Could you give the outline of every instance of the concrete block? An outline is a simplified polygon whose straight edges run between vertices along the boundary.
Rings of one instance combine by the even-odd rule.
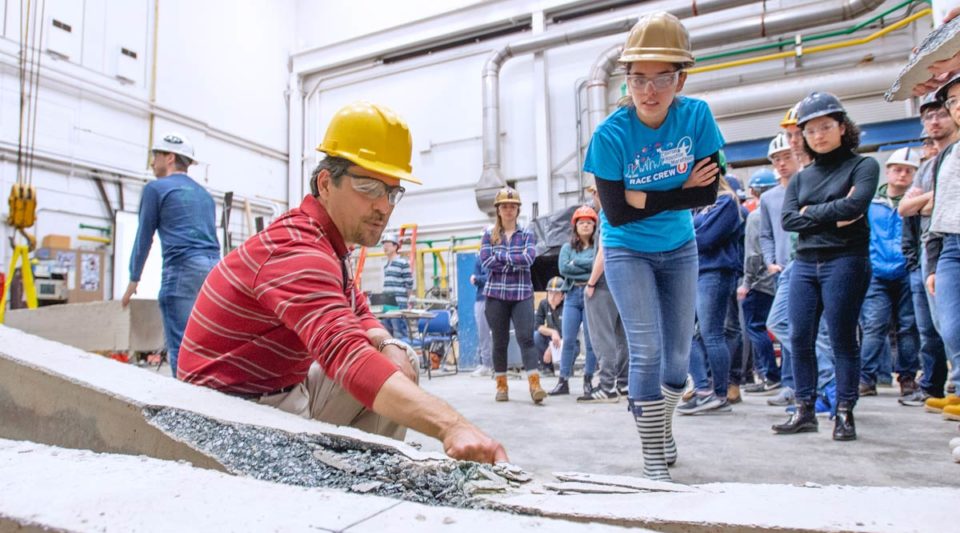
[[[87,351],[150,351],[162,349],[164,345],[163,327],[157,300],[138,299],[132,301],[127,308],[123,309],[119,300],[104,301],[46,306],[35,309],[10,310],[6,313],[5,325],[43,338],[60,342]]]
[[[54,445],[113,453],[142,454],[163,459],[186,460],[198,465],[222,470],[223,466],[201,452],[161,431],[148,422],[144,413],[145,408],[174,408],[193,412],[228,423],[250,424],[293,433],[328,435],[399,453],[415,460],[444,459],[442,454],[421,452],[399,441],[366,433],[349,427],[341,427],[299,417],[276,409],[222,394],[213,390],[180,382],[159,374],[34,336],[12,328],[0,326],[0,438],[30,440]]]

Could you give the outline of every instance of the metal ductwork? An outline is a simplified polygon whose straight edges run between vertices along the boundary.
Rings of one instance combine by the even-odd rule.
[[[827,2],[820,1],[743,18],[726,21],[718,24],[714,21],[694,19],[687,27],[691,35],[691,45],[695,48],[707,48],[727,43],[766,37],[849,20],[853,19],[882,5],[885,0],[835,0]],[[618,45],[605,51],[593,65],[587,88],[589,126],[591,134],[607,115],[607,83],[616,65],[622,46]]]
[[[707,101],[716,118],[738,114],[743,111],[744,102],[749,102],[750,110],[759,113],[773,110],[782,111],[788,108],[814,90],[832,92],[841,98],[860,97],[882,94],[902,68],[903,61],[892,62],[852,67],[836,72],[805,76],[788,84],[776,81],[697,93],[696,97]]]
[[[497,190],[507,183],[501,169],[499,109],[499,73],[504,63],[512,57],[525,54],[538,52],[557,46],[569,44],[629,31],[638,20],[638,16],[627,16],[600,22],[562,32],[548,32],[514,42],[494,52],[485,63],[482,76],[483,90],[483,130],[482,134],[483,160],[482,174],[475,187],[476,200],[479,208],[487,214],[493,215],[493,200]],[[719,11],[752,3],[750,0],[688,0],[655,2],[643,7],[645,11],[667,11],[681,18]]]

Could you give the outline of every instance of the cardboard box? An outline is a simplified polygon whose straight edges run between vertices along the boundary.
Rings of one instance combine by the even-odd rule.
[[[71,239],[68,235],[49,234],[43,237],[41,247],[44,248],[70,249],[71,243]]]
[[[67,278],[68,294],[68,303],[75,303],[99,301],[104,300],[105,257],[103,251],[75,249],[39,248],[34,253],[35,258],[43,260],[55,260],[70,271]]]

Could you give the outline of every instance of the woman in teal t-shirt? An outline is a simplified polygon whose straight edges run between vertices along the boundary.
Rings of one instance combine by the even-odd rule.
[[[686,30],[675,16],[662,12],[642,16],[631,32],[619,61],[626,65],[629,103],[618,108],[594,132],[583,169],[595,175],[602,204],[601,231],[607,281],[626,329],[630,354],[628,400],[642,441],[645,478],[671,480],[667,467],[677,459],[671,421],[686,380],[695,313],[698,261],[691,208],[714,203],[717,193],[718,152],[725,143],[706,102],[677,95],[687,79],[684,70],[694,63]]]

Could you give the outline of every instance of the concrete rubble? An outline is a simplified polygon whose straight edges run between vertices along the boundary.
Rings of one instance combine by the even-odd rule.
[[[957,488],[911,488],[771,485],[723,483],[690,486],[653,482],[626,476],[560,472],[551,479],[536,479],[517,465],[486,466],[452,461],[437,453],[425,453],[400,442],[299,417],[163,376],[0,326],[0,440],[0,456],[0,529],[48,527],[70,530],[153,530],[202,529],[211,516],[209,505],[220,506],[215,518],[250,529],[323,529],[398,529],[437,530],[465,524],[509,530],[550,525],[550,530],[582,529],[588,523],[647,528],[660,531],[930,531],[954,520],[947,507],[927,504],[960,499]],[[263,511],[273,503],[287,499],[336,502],[324,512],[337,517],[353,513],[349,520],[292,527],[289,519],[305,515],[286,506]],[[138,517],[117,509],[113,499],[142,511]],[[149,493],[149,506],[163,509],[158,514],[140,502]],[[268,514],[242,521],[257,509]],[[913,510],[928,509],[921,517]]]

